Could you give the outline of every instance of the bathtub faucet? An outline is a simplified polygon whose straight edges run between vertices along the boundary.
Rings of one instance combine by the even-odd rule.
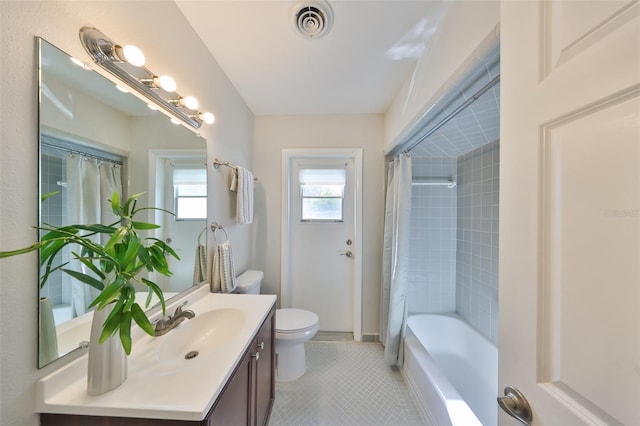
[[[183,311],[182,308],[187,303],[186,300],[183,304],[177,307],[173,315],[171,315],[166,319],[161,319],[155,322],[155,336],[160,336],[165,334],[177,326],[186,319],[191,319],[195,317],[195,313],[191,310],[187,310]]]

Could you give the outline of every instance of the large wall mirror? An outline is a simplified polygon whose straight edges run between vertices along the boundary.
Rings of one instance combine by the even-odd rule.
[[[201,284],[206,275],[206,175],[206,141],[181,125],[175,125],[163,114],[152,109],[143,101],[82,64],[76,62],[68,55],[43,39],[37,38],[40,56],[39,82],[40,88],[39,122],[40,138],[40,194],[55,194],[42,200],[40,207],[40,222],[52,224],[99,223],[102,210],[108,207],[107,201],[115,190],[125,195],[144,192],[138,206],[155,206],[174,212],[176,216],[150,211],[148,219],[162,226],[151,236],[168,241],[181,257],[181,261],[173,260],[170,266],[173,275],[169,278],[158,276],[152,277],[163,290],[167,298]],[[40,291],[39,368],[85,344],[88,340],[92,313],[87,307],[96,296],[92,288],[74,280],[68,274],[60,273],[52,277]],[[146,299],[146,288],[140,288],[140,298]],[[62,252],[62,261],[70,255]],[[42,333],[45,328],[56,332]]]

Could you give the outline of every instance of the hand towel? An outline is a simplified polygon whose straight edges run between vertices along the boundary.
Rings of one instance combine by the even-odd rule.
[[[206,280],[207,258],[207,250],[206,245],[202,244],[198,244],[195,255],[195,259],[193,281],[193,285],[196,286],[202,282]]]
[[[251,224],[253,221],[254,199],[254,177],[250,171],[241,167],[236,167],[236,177],[232,183],[232,189],[236,188],[237,192],[236,207],[236,222],[239,224]]]
[[[233,264],[232,250],[229,241],[224,241],[226,242],[217,245],[214,252],[210,286],[212,292],[232,293],[236,288],[236,283],[235,270]]]

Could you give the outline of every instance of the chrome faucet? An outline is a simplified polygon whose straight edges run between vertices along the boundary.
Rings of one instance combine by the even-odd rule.
[[[165,334],[177,326],[186,319],[191,319],[195,317],[195,313],[191,310],[187,310],[183,311],[182,307],[186,305],[187,301],[181,305],[177,307],[173,315],[171,315],[166,319],[161,319],[155,322],[155,336],[160,336]]]

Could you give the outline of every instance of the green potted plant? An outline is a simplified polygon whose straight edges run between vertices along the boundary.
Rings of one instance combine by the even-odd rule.
[[[161,303],[163,315],[165,314],[165,301],[161,287],[142,275],[155,271],[166,276],[171,276],[167,260],[167,255],[180,259],[173,249],[162,240],[154,238],[141,238],[137,232],[158,229],[159,225],[136,220],[136,214],[146,210],[164,210],[153,207],[136,208],[137,200],[142,194],[133,195],[122,203],[119,195],[116,191],[110,199],[112,211],[118,220],[111,224],[83,224],[59,226],[44,224],[35,228],[44,232],[39,242],[22,249],[0,252],[0,259],[40,250],[40,264],[43,271],[40,282],[41,289],[53,271],[61,270],[81,282],[102,291],[89,307],[96,307],[92,329],[92,341],[94,337],[94,328],[100,328],[98,344],[102,345],[110,341],[121,345],[126,355],[131,353],[132,343],[131,334],[132,320],[149,335],[154,335],[154,328],[143,310],[135,299],[135,283],[148,287],[147,307],[155,293]],[[67,268],[67,263],[57,264],[56,255],[66,247],[70,247],[72,260],[82,263],[91,273],[85,273]],[[98,394],[91,391],[91,351],[90,347],[89,393]],[[96,242],[96,235],[104,236],[105,243]],[[120,383],[126,378],[126,363],[124,374]],[[98,323],[98,318],[105,317],[103,322]],[[108,371],[114,366],[105,366]],[[106,386],[114,388],[119,384]]]

